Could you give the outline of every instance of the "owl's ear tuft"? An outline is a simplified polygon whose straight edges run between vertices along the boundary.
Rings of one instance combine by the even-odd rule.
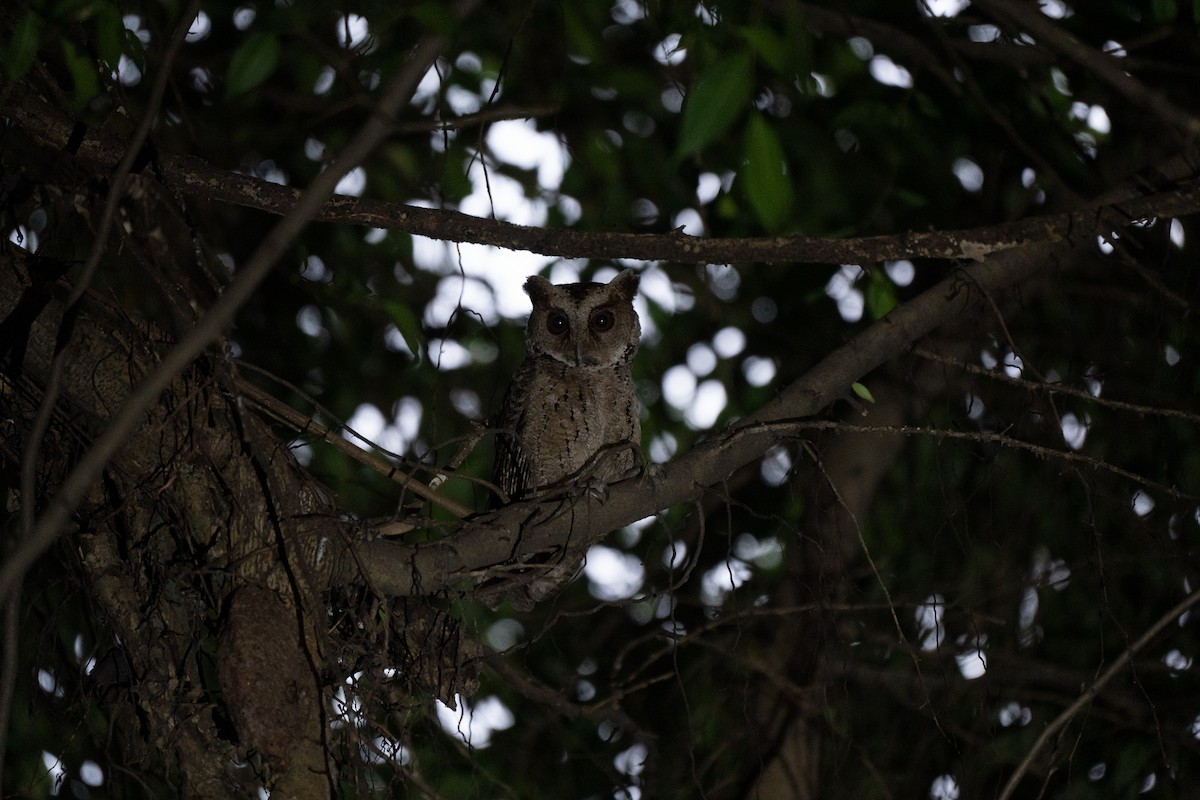
[[[610,281],[610,285],[618,296],[626,300],[631,300],[637,293],[640,280],[639,274],[632,269],[626,268]]]
[[[527,279],[524,285],[524,290],[531,299],[535,305],[540,301],[545,301],[548,297],[552,284],[546,279],[538,275],[533,275]]]

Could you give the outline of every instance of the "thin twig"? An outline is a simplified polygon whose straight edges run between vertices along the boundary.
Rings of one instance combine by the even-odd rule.
[[[856,534],[861,549],[872,573],[884,596],[900,644],[909,655],[914,667],[923,695],[924,707],[930,709],[931,718],[938,730],[947,741],[952,741],[951,737],[944,728],[938,715],[933,708],[933,703],[921,666],[919,652],[908,640],[898,616],[895,602],[887,585],[880,572],[867,543],[860,524],[856,516],[842,497],[838,487],[827,472],[823,463],[809,443],[805,443],[805,447],[827,486],[833,494],[838,506],[847,517]]]
[[[1015,378],[1001,371],[949,358],[926,348],[914,348],[914,354],[921,358],[961,369],[968,373],[981,376],[1016,387],[1037,391],[1042,391],[1074,397],[1094,405],[1120,411],[1125,411],[1139,415],[1179,419],[1191,423],[1200,423],[1200,414],[1169,408],[1150,406],[1107,398],[1095,395],[1088,391],[1064,384]]]
[[[1053,736],[1094,700],[1107,684],[1132,661],[1133,657],[1150,643],[1160,632],[1177,619],[1200,600],[1200,588],[1191,593],[1154,623],[1109,666],[1080,696],[1046,727],[1012,774],[999,796],[999,800],[1007,800],[1013,796],[1019,782],[1031,767],[1034,759]]]
[[[974,5],[995,18],[1018,26],[1026,31],[1036,40],[1044,43],[1078,64],[1097,78],[1107,83],[1131,104],[1145,109],[1190,138],[1200,135],[1200,119],[1182,110],[1163,95],[1127,73],[1117,58],[1097,50],[1075,37],[1041,13],[1034,5],[1006,0],[974,0]]]
[[[397,484],[403,489],[447,511],[459,519],[469,516],[475,512],[440,494],[407,472],[377,457],[376,452],[399,459],[399,455],[385,450],[343,423],[339,427],[371,447],[370,451],[362,449],[302,412],[295,409],[245,380],[238,380],[238,391],[251,401],[279,419],[294,427],[299,433],[311,433],[340,452]]]
[[[986,431],[959,431],[907,425],[889,426],[854,425],[839,421],[827,420],[800,419],[796,420],[779,420],[748,425],[738,429],[732,437],[770,432],[777,436],[796,435],[803,431],[818,430],[832,430],[845,433],[880,434],[896,434],[908,436],[927,436],[938,439],[953,439],[995,443],[1005,447],[1026,451],[1043,458],[1085,464],[1095,469],[1112,474],[1173,498],[1187,501],[1200,500],[1200,495],[1163,484],[1131,471],[1083,454],[1031,443],[1006,434]]]

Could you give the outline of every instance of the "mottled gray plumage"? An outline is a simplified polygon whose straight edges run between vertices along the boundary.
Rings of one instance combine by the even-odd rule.
[[[638,406],[630,366],[639,342],[640,324],[632,302],[640,280],[633,270],[624,270],[607,284],[585,283],[554,285],[539,276],[530,277],[524,287],[533,304],[526,332],[527,356],[514,376],[500,412],[494,477],[499,487],[514,500],[567,480],[610,482],[624,476],[635,465],[635,455],[629,444],[640,444]]]

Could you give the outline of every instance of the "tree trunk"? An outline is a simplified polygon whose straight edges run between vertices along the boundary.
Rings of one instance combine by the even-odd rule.
[[[314,538],[303,529],[330,512],[323,497],[261,421],[241,408],[227,364],[205,358],[172,383],[71,520],[84,572],[132,670],[135,699],[150,738],[165,759],[178,761],[185,796],[226,797],[232,789],[225,768],[236,755],[233,743],[216,734],[222,720],[233,720],[243,749],[256,749],[269,771],[269,785],[286,786],[295,797],[326,797],[332,781],[324,764],[320,643],[326,622],[312,573]],[[37,484],[44,493],[60,484],[78,455],[168,343],[152,327],[131,322],[114,308],[87,296],[71,309],[61,302],[68,286],[54,283],[53,271],[10,245],[4,247],[0,314],[9,324],[8,374],[14,377],[14,391],[5,393],[3,415],[17,422],[14,453],[37,447]],[[58,355],[62,375],[53,420],[41,442],[27,438],[55,368],[54,344],[67,329],[70,340]],[[208,664],[216,637],[219,683]],[[23,503],[44,502],[41,496],[21,498]]]

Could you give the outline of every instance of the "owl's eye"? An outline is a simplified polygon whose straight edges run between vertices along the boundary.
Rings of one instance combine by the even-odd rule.
[[[604,332],[610,330],[613,326],[615,322],[615,315],[611,310],[605,309],[599,309],[590,316],[589,324],[592,329],[597,332]]]
[[[563,335],[569,328],[569,323],[567,318],[563,313],[556,312],[549,315],[546,321],[546,328],[549,333],[555,336]]]

